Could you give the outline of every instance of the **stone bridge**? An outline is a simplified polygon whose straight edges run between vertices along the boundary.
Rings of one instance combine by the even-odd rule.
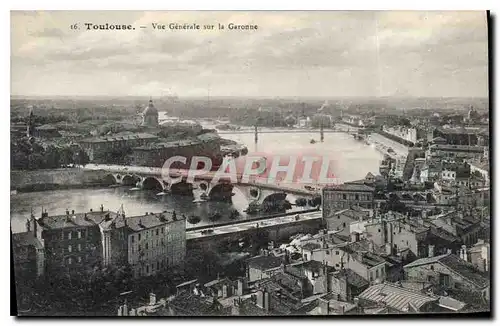
[[[202,198],[219,201],[229,201],[234,194],[234,190],[239,190],[252,203],[259,205],[266,205],[266,204],[284,200],[287,194],[291,194],[308,199],[311,205],[313,199],[321,196],[319,190],[313,191],[307,190],[303,188],[269,184],[256,180],[246,183],[238,183],[234,184],[226,180],[220,180],[216,183],[212,182],[213,176],[209,174],[196,176],[193,183],[187,183],[187,176],[185,171],[173,171],[170,177],[182,177],[181,182],[172,184],[163,178],[161,168],[130,166],[108,165],[99,165],[89,164],[84,168],[87,170],[98,171],[103,178],[102,182],[107,185],[120,185],[140,188],[147,190],[154,190],[160,192],[187,195],[192,195],[196,198]]]

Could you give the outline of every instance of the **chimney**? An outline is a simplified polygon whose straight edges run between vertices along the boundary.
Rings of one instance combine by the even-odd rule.
[[[328,315],[329,311],[329,301],[324,299],[320,298],[318,302],[318,311],[320,315]]]
[[[257,293],[256,301],[256,305],[261,308],[264,308],[264,292],[261,290],[260,289]]]
[[[263,295],[264,302],[263,303],[263,309],[267,312],[269,311],[270,307],[270,295],[266,290]]]
[[[156,295],[154,293],[150,293],[149,297],[150,301],[149,299],[149,305],[154,306],[152,305],[156,305]]]
[[[374,251],[374,246],[372,241],[370,241],[368,247],[368,251],[371,253],[375,252]]]
[[[69,211],[70,210],[66,209],[66,216],[69,216]]]
[[[222,287],[222,298],[224,299],[228,297],[228,290],[227,285],[224,284]]]
[[[428,248],[428,256],[429,258],[434,256],[434,247],[436,246],[432,245],[429,245]]]
[[[452,250],[451,249],[447,249],[447,254],[452,254]]]
[[[356,232],[352,232],[350,236],[351,236],[351,242],[358,242],[359,240],[359,234]]]
[[[104,210],[103,204],[101,204],[100,209],[102,213]]]
[[[122,307],[122,310],[123,316],[128,316],[128,306],[126,301]]]
[[[72,209],[71,214],[74,215],[75,213],[74,209],[73,211]]]
[[[27,219],[26,222],[26,231],[29,232],[31,231],[31,224],[30,219]]]
[[[466,245],[462,245],[461,247],[460,254],[460,258],[465,261],[467,261],[467,249]]]

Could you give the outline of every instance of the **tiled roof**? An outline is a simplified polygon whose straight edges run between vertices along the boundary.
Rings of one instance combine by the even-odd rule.
[[[61,215],[49,216],[43,217],[37,220],[40,226],[45,229],[61,229],[65,228],[86,227],[96,225],[100,223],[109,215],[110,220],[117,216],[116,212],[104,211],[93,211],[93,212],[69,214],[70,215]]]
[[[262,270],[266,270],[279,267],[283,264],[283,262],[282,258],[277,257],[273,256],[259,256],[253,258],[248,261],[248,265],[249,267],[258,269]]]
[[[361,300],[365,300],[373,302],[383,303],[389,307],[401,311],[406,311],[411,310],[410,306],[420,309],[424,305],[430,302],[437,302],[438,298],[425,295],[417,291],[414,291],[393,285],[384,283],[371,286],[360,294],[359,297]]]
[[[343,269],[339,271],[340,272],[334,274],[334,277],[346,277],[346,280],[348,284],[357,288],[361,288],[369,285],[369,282],[359,275],[352,270],[350,269]]]
[[[43,247],[40,241],[30,232],[24,232],[20,233],[14,233],[12,234],[12,238],[13,246],[16,247],[34,246],[36,249],[42,249]]]
[[[85,143],[103,143],[108,142],[119,141],[141,139],[157,139],[158,137],[154,135],[146,133],[127,133],[123,132],[125,133],[119,133],[100,137],[88,138],[80,140],[80,142]]]
[[[351,183],[343,183],[345,184],[337,185],[333,185],[325,187],[323,188],[326,190],[333,190],[346,191],[367,192],[373,192],[375,188],[363,184]]]
[[[321,245],[320,245],[316,243],[311,242],[304,244],[302,247],[302,249],[310,251],[314,251],[313,250],[321,248]]]
[[[461,259],[457,256],[453,254],[447,254],[428,258],[422,258],[415,261],[409,264],[404,266],[405,269],[428,264],[433,263],[440,263],[452,271],[458,274],[475,285],[480,288],[484,288],[490,284],[490,282],[486,275],[479,271],[472,265]]]
[[[134,231],[140,231],[172,223],[176,221],[183,220],[183,217],[176,216],[175,221],[173,218],[172,212],[164,212],[160,213],[151,213],[147,215],[128,217],[123,218],[121,216],[109,221],[104,221],[101,226],[104,228],[118,228],[127,227]]]
[[[458,311],[462,309],[466,306],[466,304],[453,298],[449,297],[441,296],[439,300],[439,306],[455,311]]]

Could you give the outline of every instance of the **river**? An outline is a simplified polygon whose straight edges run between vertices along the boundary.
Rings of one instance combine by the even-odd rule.
[[[64,214],[66,209],[73,210],[77,212],[87,211],[91,208],[97,210],[102,203],[105,209],[117,211],[122,204],[127,215],[131,216],[143,214],[147,212],[158,212],[166,210],[175,210],[178,214],[195,215],[202,219],[196,226],[200,226],[223,223],[230,221],[229,212],[234,209],[240,212],[239,220],[255,218],[247,215],[242,211],[248,207],[248,199],[235,188],[232,203],[221,203],[211,202],[193,203],[193,198],[171,195],[157,196],[155,192],[147,191],[130,191],[130,187],[115,188],[62,190],[26,193],[20,193],[11,196],[11,227],[13,232],[23,232],[25,228],[25,223],[32,209],[39,217],[42,207],[51,215]],[[336,177],[342,182],[362,179],[368,172],[377,173],[382,155],[373,148],[361,142],[354,140],[352,136],[344,133],[325,133],[323,143],[310,144],[311,139],[319,140],[319,133],[268,133],[260,134],[257,147],[254,143],[254,134],[224,134],[223,137],[246,145],[250,152],[255,151],[276,154],[306,153],[310,151],[319,152],[334,159]],[[215,222],[211,222],[208,216],[217,211],[223,216]],[[290,195],[286,198],[293,204],[295,197]],[[187,223],[188,228],[195,226]]]

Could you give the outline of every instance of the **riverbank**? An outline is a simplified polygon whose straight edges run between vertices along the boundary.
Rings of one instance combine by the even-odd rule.
[[[76,189],[89,188],[104,187],[102,172],[98,171],[91,171],[80,168],[63,168],[59,169],[35,170],[25,171],[27,170],[12,170],[10,176],[10,187],[11,191],[22,192],[32,192],[54,190]]]

